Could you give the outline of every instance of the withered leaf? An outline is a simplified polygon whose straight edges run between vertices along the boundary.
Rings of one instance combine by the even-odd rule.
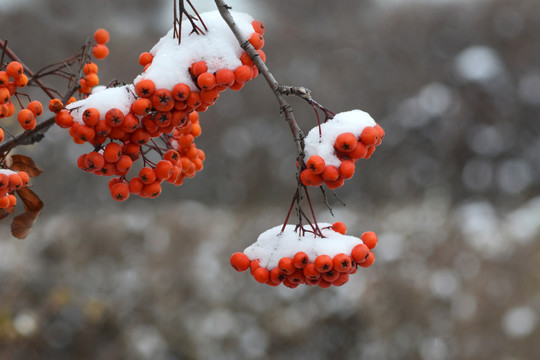
[[[9,169],[16,171],[25,171],[30,177],[34,177],[40,175],[43,171],[43,169],[35,163],[33,159],[24,155],[20,155],[12,155],[9,163]]]
[[[12,226],[12,235],[20,239],[25,238],[29,233],[33,224],[35,221],[44,205],[40,198],[31,190],[27,188],[16,190],[24,205],[25,213],[17,216],[13,219]]]

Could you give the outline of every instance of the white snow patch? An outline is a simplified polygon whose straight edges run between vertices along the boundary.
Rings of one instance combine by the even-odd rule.
[[[9,169],[0,169],[0,174],[4,174],[10,176],[8,175],[13,174],[18,173],[14,171]]]
[[[363,111],[357,109],[336,114],[334,118],[320,125],[320,134],[318,125],[311,129],[305,139],[305,162],[313,155],[319,155],[324,159],[326,165],[332,165],[339,168],[341,162],[335,153],[334,146],[335,140],[339,134],[350,132],[359,137],[365,127],[372,127],[377,124],[370,115]]]
[[[80,100],[66,106],[66,109],[71,110],[71,114],[76,122],[77,121],[83,124],[82,117],[85,110],[89,108],[96,108],[99,112],[100,118],[104,118],[105,113],[111,109],[116,108],[126,115],[130,110],[131,104],[135,101],[136,97],[133,85],[125,85],[125,86],[110,88],[92,93],[88,98]]]
[[[256,242],[245,249],[244,252],[250,260],[260,260],[260,266],[270,270],[278,266],[279,260],[284,257],[293,257],[297,252],[304,251],[308,256],[310,262],[313,262],[318,255],[326,255],[333,257],[341,252],[350,255],[353,248],[357,245],[364,243],[361,239],[351,236],[338,233],[331,229],[331,224],[327,223],[318,223],[319,227],[325,237],[322,238],[311,233],[307,233],[301,237],[295,230],[296,225],[287,225],[282,233],[282,225],[277,226],[262,233],[258,238]]]

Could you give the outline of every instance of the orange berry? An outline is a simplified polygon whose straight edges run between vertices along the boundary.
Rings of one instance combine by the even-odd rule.
[[[347,160],[343,161],[340,166],[339,169],[340,176],[344,179],[349,179],[353,177],[355,169],[355,165],[353,161]]]
[[[347,230],[346,225],[342,222],[338,222],[340,221],[333,223],[332,226],[331,226],[334,231],[339,233],[343,235],[345,235]]]
[[[143,79],[136,83],[135,85],[135,91],[137,95],[144,98],[148,98],[152,96],[156,90],[154,82],[150,79]]]
[[[23,184],[23,181],[18,173],[12,173],[8,175],[8,190],[11,191],[16,190],[21,188]]]
[[[158,197],[161,193],[162,189],[161,185],[159,181],[153,181],[155,182],[149,184],[145,184],[141,192],[141,195],[145,197],[154,198]]]
[[[201,100],[202,100],[204,105],[211,105],[215,103],[215,102],[219,97],[219,91],[214,88],[215,89],[209,90],[203,90],[200,92]],[[199,107],[198,111],[201,111]]]
[[[102,45],[106,44],[109,40],[110,38],[110,34],[106,29],[100,28],[96,30],[94,34],[94,40],[95,40],[97,44],[102,44]]]
[[[342,178],[338,178],[337,180],[333,181],[325,181],[325,185],[331,190],[337,189],[337,188],[341,187],[344,183],[344,179]]]
[[[111,187],[110,192],[111,190],[111,196],[117,201],[123,201],[128,199],[130,194],[129,185],[124,182],[119,182]]]
[[[337,286],[341,286],[348,282],[349,278],[349,274],[347,273],[339,273],[339,275],[337,279],[332,282],[332,285]]]
[[[280,285],[285,279],[287,277],[282,273],[278,267],[274,268],[270,271],[270,281],[274,284]]]
[[[131,194],[139,194],[142,190],[144,186],[144,183],[138,177],[134,177],[129,183],[129,187],[128,185]]]
[[[108,162],[114,163],[118,161],[120,158],[122,154],[122,147],[119,143],[111,142],[106,145],[104,149],[103,154],[104,159]]]
[[[293,265],[297,268],[303,268],[309,263],[309,259],[308,255],[304,252],[298,252],[294,255],[293,260]]]
[[[250,80],[251,80],[253,72],[251,67],[250,67],[246,65],[241,65],[234,71],[235,77],[235,81],[242,84]]]
[[[173,93],[166,89],[157,89],[153,94],[151,99],[153,107],[158,111],[162,112],[166,112],[172,110],[175,102],[173,97]]]
[[[94,151],[87,154],[84,160],[86,168],[87,168],[92,171],[97,171],[102,170],[105,164],[105,160],[102,154],[99,153]]]
[[[253,30],[259,34],[263,35],[265,31],[265,27],[263,23],[257,20],[253,20],[252,22]]]
[[[358,244],[352,249],[351,254],[352,259],[358,264],[360,264],[366,260],[370,252],[369,248],[364,244]]]
[[[287,280],[294,284],[298,284],[305,283],[305,278],[302,269],[296,269],[292,274],[288,275],[287,276]]]
[[[95,108],[87,108],[83,113],[82,118],[83,122],[87,125],[89,126],[93,126],[97,125],[100,119],[100,115],[98,110]]]
[[[99,60],[105,59],[108,55],[109,54],[109,50],[107,46],[103,44],[98,44],[100,43],[96,44],[95,44],[92,50],[92,53],[95,58]]]
[[[27,86],[28,82],[28,78],[25,74],[21,74],[14,79],[14,83],[16,87],[23,87]]]
[[[136,100],[132,104],[131,108],[134,114],[139,115],[144,115],[151,111],[152,107],[152,104],[150,100],[146,98],[140,98]]]
[[[97,65],[98,64],[96,64],[92,62],[87,62],[83,67],[83,71],[85,75],[88,75],[92,73],[95,74],[97,74],[99,69]]]
[[[185,101],[189,96],[191,92],[191,91],[190,87],[186,84],[182,83],[178,83],[172,88],[173,98],[177,101]]]
[[[0,71],[0,87],[3,86],[7,86],[10,82],[9,76],[6,71]]]
[[[317,256],[314,262],[315,269],[321,273],[324,273],[329,271],[332,270],[333,265],[333,261],[331,257],[327,255],[321,255]]]
[[[10,203],[10,202],[9,198],[7,194],[0,196],[0,209],[7,209],[9,207]]]
[[[353,151],[357,143],[357,138],[353,133],[347,132],[348,133],[343,133],[337,136],[334,146],[336,150],[343,152],[349,152]]]
[[[201,74],[208,71],[207,65],[204,61],[201,61],[193,63],[190,69],[193,76],[197,77]]]
[[[265,268],[259,267],[253,272],[253,276],[256,281],[260,283],[265,283],[270,279],[270,275],[268,270]]]
[[[139,172],[139,177],[144,184],[149,184],[153,183],[156,179],[156,175],[155,170],[149,167],[143,167]]]
[[[49,101],[49,110],[55,113],[57,113],[63,109],[64,107],[64,106],[61,100],[56,98]]]
[[[120,156],[120,157],[115,163],[115,167],[118,173],[124,175],[128,173],[132,166],[133,162],[132,158],[129,156],[125,154],[124,154]]]
[[[121,125],[122,125],[124,119],[124,115],[122,111],[116,108],[111,108],[113,109],[108,110],[105,115],[105,120],[108,125],[112,127],[117,127]]]
[[[4,140],[5,134],[3,129],[1,127],[0,130],[0,142],[2,142]]]
[[[327,165],[321,175],[322,179],[326,182],[330,181],[334,181],[338,179],[339,177],[339,172],[338,168],[332,165]]]
[[[0,87],[0,104],[5,104],[9,102],[11,97],[10,93],[8,89],[4,87]]]
[[[254,63],[254,62],[251,58],[248,53],[244,51],[245,52],[241,55],[240,60],[244,66],[245,65],[252,67],[255,66]]]
[[[235,82],[231,85],[229,87],[231,90],[236,91],[237,91],[243,88],[244,84],[243,82],[239,82],[235,80]]]
[[[35,117],[32,111],[27,109],[22,109],[18,114],[18,121],[22,127],[26,129],[35,119]]]
[[[301,172],[300,177],[300,179],[302,183],[306,186],[315,186],[317,187],[322,185],[324,181],[323,182],[323,178],[319,175],[314,173],[307,169],[305,169]]]
[[[91,87],[87,85],[86,79],[82,78],[79,81],[80,86],[78,90],[81,94],[89,94],[91,91]]]
[[[7,65],[6,70],[5,70],[8,75],[14,79],[16,79],[18,76],[22,75],[24,70],[22,64],[16,61],[12,61]]]
[[[377,131],[379,135],[379,137],[378,142],[374,145],[379,145],[382,141],[385,135],[385,132],[383,128],[377,123],[375,126],[375,128]]]
[[[352,159],[358,159],[363,158],[366,156],[367,152],[368,151],[366,146],[361,142],[357,142],[357,144],[353,150],[347,153],[347,157],[348,156]]]
[[[351,258],[350,256],[343,253],[341,253],[334,256],[333,261],[333,269],[334,269],[339,272],[347,272],[351,267]]]
[[[149,141],[150,137],[150,136],[149,132],[142,128],[137,128],[132,134],[131,132],[130,140],[131,142],[139,145],[143,145],[145,144]]]
[[[32,111],[35,117],[39,117],[42,113],[43,111],[43,107],[40,101],[34,100],[29,103],[27,107],[28,110]]]
[[[374,253],[370,251],[367,257],[364,262],[357,264],[360,266],[366,268],[371,266],[375,261],[375,257]]]
[[[303,273],[306,279],[315,280],[319,278],[320,278],[320,272],[315,268],[315,264],[313,263],[308,263],[303,269]]]
[[[215,74],[216,83],[222,86],[229,86],[233,84],[235,80],[235,75],[233,71],[229,69],[221,69]]]
[[[151,53],[147,52],[142,52],[144,53],[141,53],[138,60],[140,65],[144,67],[152,63],[153,59],[153,55]]]
[[[260,50],[257,50],[257,51],[259,55],[259,56],[263,62],[266,62],[266,53],[265,55],[264,51]]]
[[[249,41],[253,46],[256,50],[257,50],[261,49],[264,45],[264,39],[262,35],[256,32],[252,34],[249,40]]]
[[[87,86],[92,88],[93,87],[97,86],[99,83],[99,79],[98,75],[94,73],[90,73],[85,77],[86,83]]]
[[[289,257],[284,257],[280,259],[278,263],[278,267],[283,274],[288,275],[293,274],[296,270],[296,268],[293,263],[293,259]]]
[[[186,100],[186,104],[190,107],[192,108],[196,108],[202,104],[202,100],[199,92],[191,92]]]
[[[360,140],[367,146],[375,145],[378,141],[379,133],[375,127],[367,127],[363,129],[363,130],[360,137]]]
[[[312,155],[308,160],[306,164],[308,170],[315,174],[320,174],[324,171],[325,167],[325,162],[323,158],[321,156],[317,155]]]
[[[376,149],[376,147],[375,146],[371,146],[367,148],[367,152],[365,157],[364,157],[365,159],[369,159],[373,153]]]
[[[326,281],[331,283],[336,280],[339,276],[339,272],[337,270],[333,269],[330,270],[325,272],[321,274],[322,279]]]
[[[209,90],[215,87],[216,83],[216,79],[214,75],[212,73],[204,72],[197,77],[197,83],[202,90]]]
[[[169,178],[172,172],[173,167],[172,163],[166,160],[162,160],[157,163],[155,168],[156,178],[160,180],[163,180]]]
[[[372,231],[367,231],[362,234],[360,238],[369,249],[371,249],[375,248],[378,242],[378,239],[376,233]]]
[[[244,253],[240,252],[237,252],[231,255],[230,262],[231,266],[237,271],[242,272],[247,270],[250,266],[250,259]]]

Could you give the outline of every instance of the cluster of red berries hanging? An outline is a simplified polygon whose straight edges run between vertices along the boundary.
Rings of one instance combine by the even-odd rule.
[[[333,118],[310,130],[305,139],[305,159],[306,167],[301,174],[301,182],[307,186],[320,186],[324,184],[330,189],[335,189],[342,186],[345,180],[353,177],[355,170],[355,164],[357,160],[370,158],[377,146],[381,144],[385,134],[383,128],[373,120],[369,114],[360,110],[353,110],[336,114]]]
[[[3,210],[8,213],[12,212],[16,204],[17,200],[13,193],[15,190],[19,190],[28,186],[30,179],[29,175],[23,171],[13,171],[9,169],[0,169],[0,210]]]
[[[367,268],[373,264],[375,260],[374,254],[371,250],[377,245],[377,237],[375,233],[370,231],[363,233],[360,239],[355,237],[346,235],[346,226],[341,222],[331,224],[319,223],[321,234],[301,230],[293,225],[275,227],[261,234],[256,242],[241,252],[234,253],[230,259],[231,266],[238,271],[243,271],[250,269],[251,274],[257,282],[273,286],[283,285],[293,289],[302,284],[327,288],[333,285],[340,286],[348,282],[349,276],[355,273],[359,267]]]
[[[97,85],[97,66],[92,63],[85,65],[84,70],[86,77],[81,80],[81,87],[91,95],[64,108],[57,102],[49,107],[57,109],[56,123],[63,128],[67,128],[76,143],[89,143],[94,146],[94,151],[81,155],[77,164],[81,169],[98,175],[115,176],[108,182],[112,197],[119,201],[127,199],[131,194],[152,198],[160,196],[162,181],[181,186],[185,177],[191,178],[204,167],[205,153],[196,147],[194,139],[202,133],[198,115],[214,104],[225,89],[239,90],[259,73],[248,55],[241,48],[217,11],[201,14],[208,30],[202,35],[191,33],[191,23],[187,21],[182,22],[183,34],[190,34],[182,38],[179,45],[174,28],[148,52],[143,52],[139,58],[139,63],[145,70],[129,85],[111,88],[92,88]],[[264,25],[245,14],[234,13],[235,20],[245,36],[258,51],[260,57],[265,61],[265,55],[261,49],[264,44]],[[129,179],[134,162],[142,158],[142,167]],[[96,42],[104,46],[104,40],[95,38]]]

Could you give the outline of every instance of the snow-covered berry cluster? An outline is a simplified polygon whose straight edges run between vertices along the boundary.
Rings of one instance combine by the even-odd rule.
[[[29,176],[26,172],[22,171],[17,172],[9,169],[0,169],[0,210],[3,210],[7,212],[12,212],[16,204],[16,198],[13,194],[14,191],[27,187],[30,180]]]
[[[217,11],[200,14],[208,30],[203,34],[192,34],[192,23],[187,20],[182,23],[182,34],[189,34],[178,41],[174,27],[148,52],[143,52],[139,58],[139,64],[144,67],[143,72],[135,78],[132,84],[111,88],[96,87],[87,98],[73,103],[57,113],[57,124],[68,129],[76,143],[89,143],[94,146],[94,151],[80,156],[78,164],[81,169],[98,175],[115,176],[109,183],[112,197],[117,200],[125,200],[132,194],[153,198],[160,194],[162,181],[181,186],[185,177],[191,178],[203,168],[204,152],[196,147],[195,140],[201,133],[199,114],[215,103],[225,89],[238,90],[259,74],[249,55],[240,46]],[[252,44],[264,62],[265,56],[261,49],[264,44],[264,25],[246,14],[234,13],[234,18],[242,33]],[[134,176],[129,179],[130,171],[137,159],[142,159],[142,166]]]
[[[342,222],[337,222],[331,225],[327,223],[318,223],[322,236],[316,235],[312,232],[300,231],[295,225],[278,226],[268,230],[261,234],[256,242],[248,247],[242,252],[234,253],[230,259],[231,266],[238,271],[243,271],[250,269],[251,274],[257,282],[273,286],[282,285],[295,289],[298,285],[303,284],[327,288],[333,285],[340,286],[348,282],[349,276],[355,273],[359,267],[369,267],[375,262],[375,256],[371,250],[377,245],[377,235],[370,231],[363,233],[360,238],[345,235],[346,227]]]
[[[300,179],[305,186],[320,186],[324,184],[330,189],[335,189],[342,186],[345,180],[353,177],[355,170],[355,164],[358,159],[368,159],[373,153],[378,145],[380,145],[385,134],[383,128],[373,120],[369,114],[360,110],[354,110],[337,114],[330,120],[310,130],[305,139],[305,158],[306,168],[302,171]]]

